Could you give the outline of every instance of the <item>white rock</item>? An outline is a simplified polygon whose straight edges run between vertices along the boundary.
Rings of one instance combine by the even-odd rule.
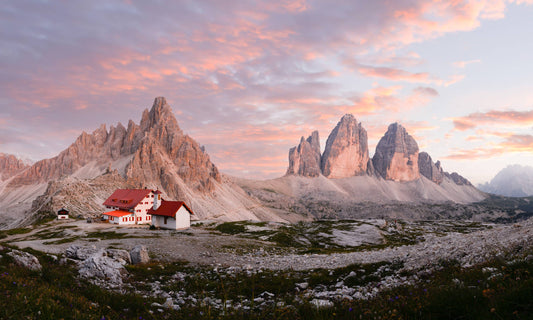
[[[313,304],[318,308],[326,308],[333,307],[334,304],[331,301],[323,299],[313,299],[312,301],[311,299],[311,304]]]
[[[299,289],[304,290],[306,290],[309,286],[310,285],[306,282],[302,282],[304,283],[297,283],[296,285]]]
[[[17,250],[10,251],[7,255],[12,257],[17,265],[27,268],[34,271],[39,271],[43,268],[42,267],[38,259],[34,256],[26,252],[21,251]]]

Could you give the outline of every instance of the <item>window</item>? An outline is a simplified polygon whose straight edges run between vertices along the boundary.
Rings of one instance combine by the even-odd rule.
[[[167,221],[168,217],[164,217],[164,224],[167,224]]]

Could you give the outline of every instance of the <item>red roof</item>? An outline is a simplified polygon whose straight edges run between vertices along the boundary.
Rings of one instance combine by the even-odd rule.
[[[147,189],[117,189],[102,205],[108,206],[117,207],[121,209],[132,209],[153,190]]]
[[[183,206],[188,210],[190,214],[194,214],[192,210],[182,201],[162,201],[162,202],[158,209],[157,210],[151,209],[148,210],[147,214],[159,216],[164,216],[176,218],[176,214],[179,209]]]
[[[119,210],[115,210],[117,211],[112,211],[103,213],[103,215],[105,215],[117,217],[121,217],[133,214],[133,213],[127,211]]]

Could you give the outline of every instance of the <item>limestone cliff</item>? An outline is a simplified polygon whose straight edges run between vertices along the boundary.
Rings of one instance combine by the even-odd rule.
[[[8,154],[0,153],[0,181],[6,180],[16,175],[29,167],[29,164],[13,155]]]
[[[301,138],[299,145],[290,149],[289,154],[289,166],[286,173],[288,175],[299,175],[309,177],[316,177],[320,175],[321,171],[320,166],[321,158],[319,136],[318,131],[314,131],[307,139]]]
[[[186,183],[194,189],[204,192],[213,191],[213,181],[220,181],[220,175],[215,165],[211,163],[209,157],[195,141],[181,131],[170,107],[164,97],[157,97],[150,111],[144,110],[139,126],[130,120],[126,129],[121,123],[107,131],[104,124],[90,134],[83,132],[74,143],[54,158],[42,160],[36,163],[23,173],[14,178],[10,185],[13,187],[45,182],[74,174],[81,168],[91,163],[102,169],[109,166],[115,161],[129,156],[131,160],[125,167],[125,178],[139,181],[148,184],[158,185],[164,178],[165,170],[161,168],[166,166],[170,161],[176,168],[175,173]],[[167,185],[171,190],[175,187],[169,181]]]
[[[437,162],[437,164],[433,163],[431,156],[425,152],[420,152],[418,158],[419,170],[421,175],[438,184],[441,184],[444,178],[444,174],[443,170],[440,166],[440,162]]]
[[[325,150],[321,162],[321,167],[323,175],[329,178],[343,178],[350,177],[367,173],[368,163],[369,158],[367,132],[352,114],[348,114],[342,117],[327,139]]]
[[[372,160],[375,172],[383,178],[387,180],[402,181],[410,181],[417,180],[420,176],[418,161],[419,148],[414,138],[409,135],[404,127],[397,123],[390,124],[387,131],[377,144],[375,154]]]

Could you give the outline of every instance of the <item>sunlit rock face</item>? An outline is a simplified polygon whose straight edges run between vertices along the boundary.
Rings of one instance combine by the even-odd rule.
[[[10,183],[11,187],[45,182],[74,174],[78,170],[91,164],[96,168],[105,167],[121,159],[127,159],[124,171],[125,178],[138,181],[146,184],[161,185],[169,190],[170,195],[177,194],[177,179],[182,180],[192,189],[207,192],[214,190],[214,182],[221,180],[220,173],[201,146],[188,135],[183,134],[171,109],[164,97],[159,97],[154,100],[152,108],[144,111],[139,126],[130,120],[126,129],[121,123],[107,131],[105,125],[90,133],[83,132],[71,145],[56,157],[39,161],[17,176]]]
[[[13,155],[8,154],[0,153],[0,181],[6,180],[11,177],[21,172],[29,167],[29,164]]]
[[[348,114],[342,117],[327,139],[325,150],[322,159],[321,164],[322,174],[329,178],[343,178],[366,174],[367,173],[369,158],[367,132],[352,114]]]
[[[314,131],[307,139],[301,138],[299,145],[290,149],[289,154],[289,165],[286,175],[297,175],[309,177],[315,177],[319,176],[321,172],[320,165],[321,158],[320,149],[319,135],[318,131]]]
[[[414,138],[409,135],[404,127],[397,123],[389,125],[387,132],[381,139],[376,147],[376,151],[372,160],[375,172],[383,178],[387,180],[402,181],[411,181],[419,179],[420,175],[418,161],[419,148]]]

